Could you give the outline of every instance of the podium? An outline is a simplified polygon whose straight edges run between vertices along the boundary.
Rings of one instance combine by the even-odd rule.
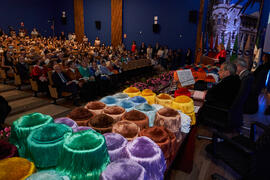
[[[219,61],[213,58],[211,58],[207,56],[201,56],[200,61],[201,64],[209,65],[209,64],[213,65]]]

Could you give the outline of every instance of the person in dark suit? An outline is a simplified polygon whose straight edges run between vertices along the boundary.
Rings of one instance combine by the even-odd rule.
[[[250,70],[249,72],[248,67],[247,61],[243,60],[245,59],[239,58],[238,58],[236,62],[237,69],[236,74],[240,76],[239,77],[241,81],[245,78],[250,74]]]
[[[270,89],[269,73],[270,67],[270,54],[266,53],[264,53],[262,57],[262,59],[263,63],[253,72],[255,79],[256,86],[255,88],[255,92],[257,92],[257,94],[260,94],[263,88],[266,86],[267,92],[267,94],[269,97]],[[269,98],[266,97],[267,107],[265,110],[264,114],[266,115],[270,115],[270,103]],[[267,77],[268,75],[268,79]]]
[[[270,54],[267,58],[267,54],[264,54],[262,60],[263,60],[263,64],[262,64],[253,72],[254,80],[252,84],[251,89],[246,102],[244,106],[244,113],[247,114],[254,114],[258,112],[259,107],[258,98],[262,91],[262,90],[265,86],[268,72],[270,68]],[[270,105],[268,109],[267,107],[264,113],[266,115],[270,114]]]
[[[61,68],[59,64],[57,64],[53,66],[55,71],[52,75],[52,78],[53,82],[56,87],[58,91],[58,93],[60,96],[62,92],[68,92],[72,93],[72,97],[74,102],[74,105],[79,105],[77,101],[76,100],[78,93],[78,87],[75,81],[70,81],[68,77],[63,73]]]
[[[146,53],[146,49],[147,49],[145,44],[143,41],[140,47],[139,54],[141,55],[145,55]]]
[[[152,51],[152,57],[155,57],[156,56],[158,51],[160,48],[160,46],[158,42],[157,41]]]
[[[20,77],[23,82],[27,80],[29,80],[30,76],[29,75],[29,68],[27,64],[25,63],[24,56],[20,56],[19,58],[19,62],[16,64],[16,68]]]
[[[1,108],[0,115],[0,125],[4,124],[6,118],[10,112],[11,110],[11,108],[8,104],[8,103],[4,97],[0,96],[0,110]],[[1,130],[1,125],[0,128]]]
[[[215,106],[224,108],[228,108],[231,106],[235,99],[237,95],[240,88],[241,82],[238,75],[236,75],[236,70],[237,68],[235,64],[228,62],[224,62],[221,66],[219,72],[220,82],[216,85],[209,89],[205,97],[205,104],[207,104]]]
[[[190,48],[188,48],[187,51],[185,59],[185,64],[190,65],[192,62],[192,53]]]

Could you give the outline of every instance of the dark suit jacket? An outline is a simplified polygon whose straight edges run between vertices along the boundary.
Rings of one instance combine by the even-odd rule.
[[[245,104],[244,105],[244,113],[251,114],[253,114],[257,112],[259,107],[258,104],[258,97],[265,86],[265,83],[267,78],[267,74],[269,70],[270,64],[266,63],[259,66],[253,73],[254,79],[252,84],[251,89]],[[270,87],[267,87],[268,91],[269,90],[268,88]],[[269,82],[268,85],[266,86],[269,86]]]
[[[52,75],[52,79],[55,87],[56,87],[59,92],[58,93],[63,91],[65,90],[67,86],[66,87],[66,83],[63,83],[62,79],[60,77],[57,72],[54,72]],[[62,72],[62,76],[63,75],[67,82],[71,80]]]
[[[229,76],[220,81],[217,85],[214,86],[210,89],[208,91],[205,98],[206,102],[205,103],[216,106],[225,108],[229,108],[231,106],[235,99],[238,94],[238,92],[240,88],[241,82],[238,75],[233,75]]]
[[[247,69],[243,71],[239,76],[240,80],[244,80],[242,79],[244,78],[250,74],[250,73]]]
[[[29,70],[26,64],[17,63],[16,66],[16,67],[18,71],[18,73],[22,79],[23,80],[25,80],[29,78]]]

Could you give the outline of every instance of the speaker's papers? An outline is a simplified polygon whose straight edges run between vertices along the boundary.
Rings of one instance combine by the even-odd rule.
[[[195,82],[194,78],[190,69],[186,69],[184,70],[178,70],[177,72],[178,78],[180,82],[182,87],[183,87],[195,84]]]

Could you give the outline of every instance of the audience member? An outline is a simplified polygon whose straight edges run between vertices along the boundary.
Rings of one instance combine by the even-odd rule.
[[[84,82],[84,80],[82,80],[82,76],[79,71],[77,67],[76,68],[76,63],[73,61],[69,61],[67,65],[68,67],[67,72],[66,70],[66,74],[68,78],[68,79],[72,80],[77,83],[81,88]]]
[[[96,39],[94,43],[95,48],[96,47],[99,47],[101,43],[101,42],[97,36]]]
[[[77,98],[78,92],[78,87],[76,83],[68,78],[62,71],[61,66],[58,64],[54,65],[54,67],[55,72],[52,75],[52,79],[54,84],[57,88],[58,92],[58,95],[61,96],[62,92],[68,92],[72,93],[73,102],[75,106],[79,105],[76,98]]]
[[[31,33],[32,38],[34,38],[38,37],[39,34],[36,28],[34,28]]]
[[[16,65],[17,72],[19,75],[22,81],[24,82],[28,80],[29,80],[29,68],[27,63],[25,63],[25,58],[24,56],[20,56],[19,59],[18,63]]]
[[[188,47],[185,59],[185,64],[186,64],[190,65],[192,62],[192,55],[190,47],[189,49]]]
[[[132,42],[131,51],[133,53],[135,53],[137,48],[136,47],[136,42],[134,41]]]
[[[32,70],[31,75],[34,81],[35,80],[37,82],[38,86],[40,92],[47,92],[47,94],[49,94],[48,87],[48,82],[47,75],[48,69],[44,66],[45,64],[41,59],[39,60],[38,61],[36,65],[35,64]]]
[[[139,54],[142,55],[146,54],[147,50],[147,49],[144,42],[142,42],[140,49]]]
[[[150,44],[147,49],[144,41],[137,51],[137,49],[135,40],[134,42],[131,51],[126,50],[124,44],[115,47],[111,46],[106,47],[105,44],[102,44],[97,36],[93,47],[88,40],[88,39],[85,35],[82,43],[78,42],[74,33],[69,33],[66,41],[64,35],[66,33],[62,32],[59,38],[55,37],[42,37],[34,27],[30,37],[26,34],[23,36],[16,36],[16,33],[13,33],[14,29],[12,29],[12,37],[7,35],[2,35],[0,38],[0,54],[1,68],[5,70],[5,72],[11,73],[15,70],[20,76],[23,82],[27,82],[28,79],[31,78],[38,83],[39,91],[48,92],[48,81],[47,72],[52,70],[55,64],[60,64],[62,69],[65,70],[67,77],[75,83],[77,83],[81,89],[93,89],[94,86],[103,86],[108,84],[114,79],[113,75],[122,73],[122,63],[127,63],[134,60],[147,58],[151,60],[153,65],[157,66],[160,62],[164,67],[163,71],[168,67],[172,68],[171,58],[176,59],[174,54],[171,56],[171,50],[166,47],[161,49],[159,44],[157,43],[153,50]],[[88,81],[99,81],[94,84]],[[171,65],[168,66],[169,60]],[[103,88],[97,87],[98,90]]]

